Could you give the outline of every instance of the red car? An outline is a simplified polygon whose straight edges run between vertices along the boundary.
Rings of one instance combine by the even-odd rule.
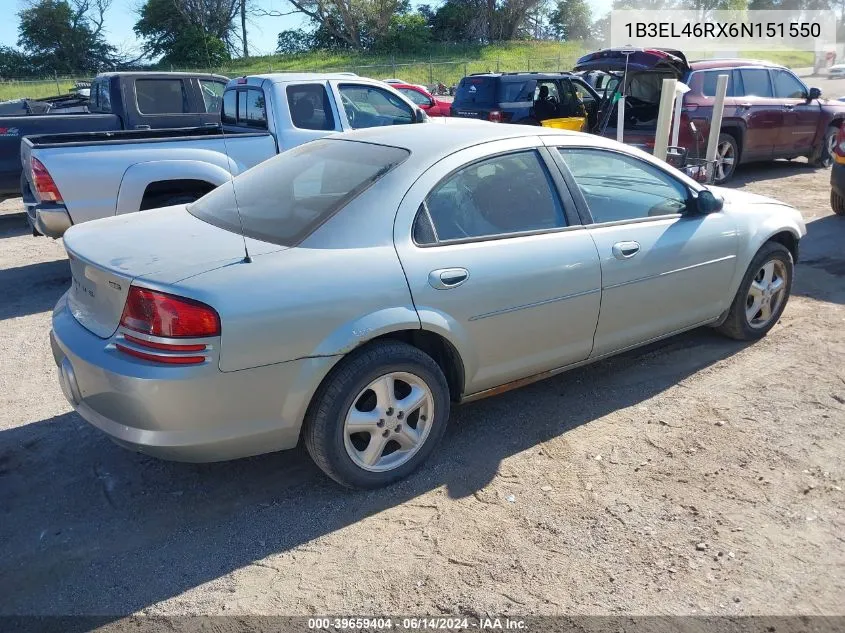
[[[686,83],[691,89],[684,97],[679,143],[688,150],[690,157],[703,157],[706,148],[717,76],[726,73],[729,78],[717,151],[716,182],[721,183],[731,179],[738,164],[750,162],[805,156],[815,165],[829,166],[833,159],[833,149],[840,124],[845,120],[845,103],[821,98],[821,90],[810,88],[788,68],[765,61],[737,59],[716,59],[688,62],[681,52],[652,49],[606,49],[578,59],[576,70],[585,72],[600,71],[611,75],[604,88],[605,96],[599,113],[600,125],[596,132],[612,137],[616,136],[615,96],[622,76],[627,74],[624,142],[653,148],[662,79],[672,77]]]
[[[391,87],[397,90],[410,99],[431,117],[450,116],[451,102],[435,97],[419,86],[408,84],[399,84],[391,83]]]

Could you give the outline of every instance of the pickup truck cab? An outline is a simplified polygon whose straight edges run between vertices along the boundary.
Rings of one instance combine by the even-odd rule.
[[[21,180],[20,150],[22,138],[30,135],[144,129],[174,128],[210,124],[215,125],[219,122],[220,100],[228,78],[222,76],[195,73],[133,72],[115,72],[99,74],[92,83],[87,107],[74,112],[35,114],[22,113],[0,117],[0,200],[20,196]]]
[[[329,74],[272,74],[243,77],[229,81],[223,94],[219,126],[170,130],[114,132],[28,137],[22,145],[21,156],[26,178],[21,187],[29,221],[36,233],[57,238],[71,225],[119,214],[191,202],[240,173],[278,153],[326,135],[361,128],[427,122],[427,115],[404,96],[384,83],[345,73]]]

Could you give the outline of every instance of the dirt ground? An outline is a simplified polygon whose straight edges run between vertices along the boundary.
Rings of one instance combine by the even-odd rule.
[[[829,215],[828,173],[797,162],[741,168],[733,186],[793,202],[809,222],[792,298],[780,323],[763,342],[745,346],[703,329],[494,398],[457,408],[439,452],[416,476],[386,490],[358,494],[341,489],[321,475],[302,449],[222,464],[192,465],[162,462],[120,449],[72,413],[58,386],[48,341],[50,310],[70,280],[61,243],[29,235],[13,202],[0,217],[0,614],[506,614],[844,614],[845,606],[845,219]]]

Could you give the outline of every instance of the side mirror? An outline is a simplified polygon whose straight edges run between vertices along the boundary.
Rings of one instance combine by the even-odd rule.
[[[724,205],[724,200],[708,189],[704,189],[698,194],[696,202],[696,212],[703,215],[717,212],[722,210]]]
[[[809,88],[808,100],[810,100],[819,99],[822,95],[822,91],[818,88]]]
[[[427,122],[428,118],[425,112],[420,108],[416,108],[414,112],[414,123],[420,123]]]

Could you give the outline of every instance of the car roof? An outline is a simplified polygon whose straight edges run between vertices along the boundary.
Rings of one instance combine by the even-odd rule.
[[[700,70],[743,67],[751,66],[773,68],[786,68],[782,65],[764,60],[753,59],[731,58],[717,59],[696,60],[689,63],[691,71]]]
[[[501,72],[473,73],[464,78],[479,77],[483,77],[498,78],[507,81],[512,80],[546,78],[559,78],[563,76],[572,76],[573,72],[565,71],[520,71],[518,72]]]
[[[212,78],[227,81],[230,79],[226,76],[212,73],[190,72],[145,71],[111,71],[107,72],[98,73],[96,77],[124,77],[147,78],[168,78],[172,77],[181,78]]]
[[[610,147],[615,145],[614,141],[599,136],[549,128],[510,124],[491,123],[483,121],[444,117],[421,124],[366,128],[327,138],[351,141],[367,142],[406,149],[415,157],[415,161],[434,162],[457,151],[484,143],[512,138],[546,136],[555,136],[578,143],[585,143],[598,147]]]

